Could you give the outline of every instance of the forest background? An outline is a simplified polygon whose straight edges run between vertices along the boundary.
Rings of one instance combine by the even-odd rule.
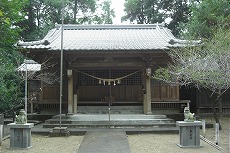
[[[47,33],[51,29],[57,24],[61,24],[61,19],[62,11],[64,14],[64,24],[112,24],[116,14],[115,10],[112,6],[112,0],[46,0],[1,0],[0,3],[0,82],[0,113],[23,104],[23,95],[24,89],[23,84],[23,80],[17,72],[16,74],[16,69],[23,61],[26,57],[19,51],[16,44],[19,40],[28,41],[39,40],[43,38]],[[126,24],[143,24],[162,23],[173,32],[175,36],[186,39],[209,40],[214,37],[219,29],[229,30],[230,16],[230,4],[229,0],[145,0],[124,0],[124,16],[119,20]]]

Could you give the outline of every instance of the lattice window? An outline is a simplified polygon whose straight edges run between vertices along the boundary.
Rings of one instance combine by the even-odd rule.
[[[85,75],[88,74],[96,77],[105,79],[106,77],[107,79],[109,78],[113,79],[123,77],[132,73],[136,72],[138,70],[79,70],[82,72],[87,73],[85,74],[79,72],[78,75],[78,85],[81,86],[98,86],[103,85],[103,81],[100,85],[99,82],[100,81],[92,77]],[[139,72],[138,72],[121,80],[121,84],[119,85],[142,85],[141,71]],[[111,82],[112,84],[114,83],[112,82]],[[118,85],[117,82],[116,84]]]
[[[171,84],[168,83],[160,80],[154,79],[152,79],[151,84],[155,86],[160,86],[162,85],[167,86]]]
[[[151,85],[158,86],[160,86],[162,81],[156,79],[152,79],[151,81]]]
[[[93,78],[82,73],[78,73],[78,85],[81,86],[89,86],[93,85]],[[90,75],[93,75],[93,71],[91,70],[82,70],[80,71]]]
[[[31,80],[29,81],[30,85],[30,91],[34,92],[35,91],[39,91],[40,87],[40,81],[38,80]]]
[[[95,72],[93,73],[94,75],[95,76],[99,78],[109,78],[109,70],[91,70]],[[94,83],[92,84],[95,86],[102,86],[103,84],[103,82],[101,82],[101,84],[99,84],[99,80],[95,79],[93,79]]]
[[[152,79],[151,81],[151,85],[156,86],[177,86],[177,84],[169,83],[167,83],[167,82],[155,79]]]
[[[142,84],[141,73],[142,72],[138,72],[134,74],[132,74],[132,75],[125,78],[121,80],[121,85],[140,85]],[[122,77],[128,75],[137,71],[138,70],[112,70],[111,73],[112,78],[117,78]]]

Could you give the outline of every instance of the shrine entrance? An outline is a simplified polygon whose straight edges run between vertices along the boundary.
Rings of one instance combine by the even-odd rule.
[[[135,104],[133,103],[142,104],[143,102],[142,98],[143,96],[142,90],[143,82],[142,76],[143,70],[132,70],[124,69],[120,70],[114,69],[98,70],[80,69],[76,71],[76,76],[74,82],[76,82],[78,98],[78,103],[82,105],[95,104],[115,105],[124,104]]]

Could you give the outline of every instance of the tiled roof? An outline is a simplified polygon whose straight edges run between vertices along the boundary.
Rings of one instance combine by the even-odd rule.
[[[63,25],[63,49],[71,51],[96,50],[152,50],[167,49],[171,47],[183,46],[188,43],[188,41],[180,40],[175,38],[172,34],[170,30],[166,28],[161,25],[155,24],[149,24],[145,25]],[[33,49],[61,50],[61,25],[57,25],[54,29],[50,30],[47,35],[43,39],[39,41],[27,42],[19,42],[18,45],[24,48]]]

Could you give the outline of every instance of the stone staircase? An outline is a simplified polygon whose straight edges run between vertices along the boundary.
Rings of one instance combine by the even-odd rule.
[[[115,128],[164,128],[175,127],[175,123],[173,119],[170,119],[165,116],[167,115],[154,115],[134,114],[111,114],[110,116],[107,114],[75,114],[73,115],[62,115],[61,118],[61,123],[63,127],[74,128],[108,128],[106,127]],[[46,120],[44,124],[43,125],[44,128],[51,128],[59,126],[60,122],[60,117],[58,114],[57,116],[53,116],[52,119]]]
[[[113,114],[143,114],[143,106],[110,106],[110,113]],[[107,106],[78,106],[78,114],[108,114],[109,112],[109,107]]]
[[[109,110],[107,106],[81,106],[78,110],[78,114],[67,115],[61,114],[61,126],[76,130],[77,129],[81,130],[84,129],[100,129],[107,128],[120,129],[124,129],[127,131],[178,131],[174,120],[169,118],[165,115],[161,114],[157,114],[147,115],[143,114],[143,110],[142,106],[111,106],[109,115]],[[52,128],[60,126],[60,116],[56,115],[50,119],[46,120],[44,124],[43,123],[43,128]]]

